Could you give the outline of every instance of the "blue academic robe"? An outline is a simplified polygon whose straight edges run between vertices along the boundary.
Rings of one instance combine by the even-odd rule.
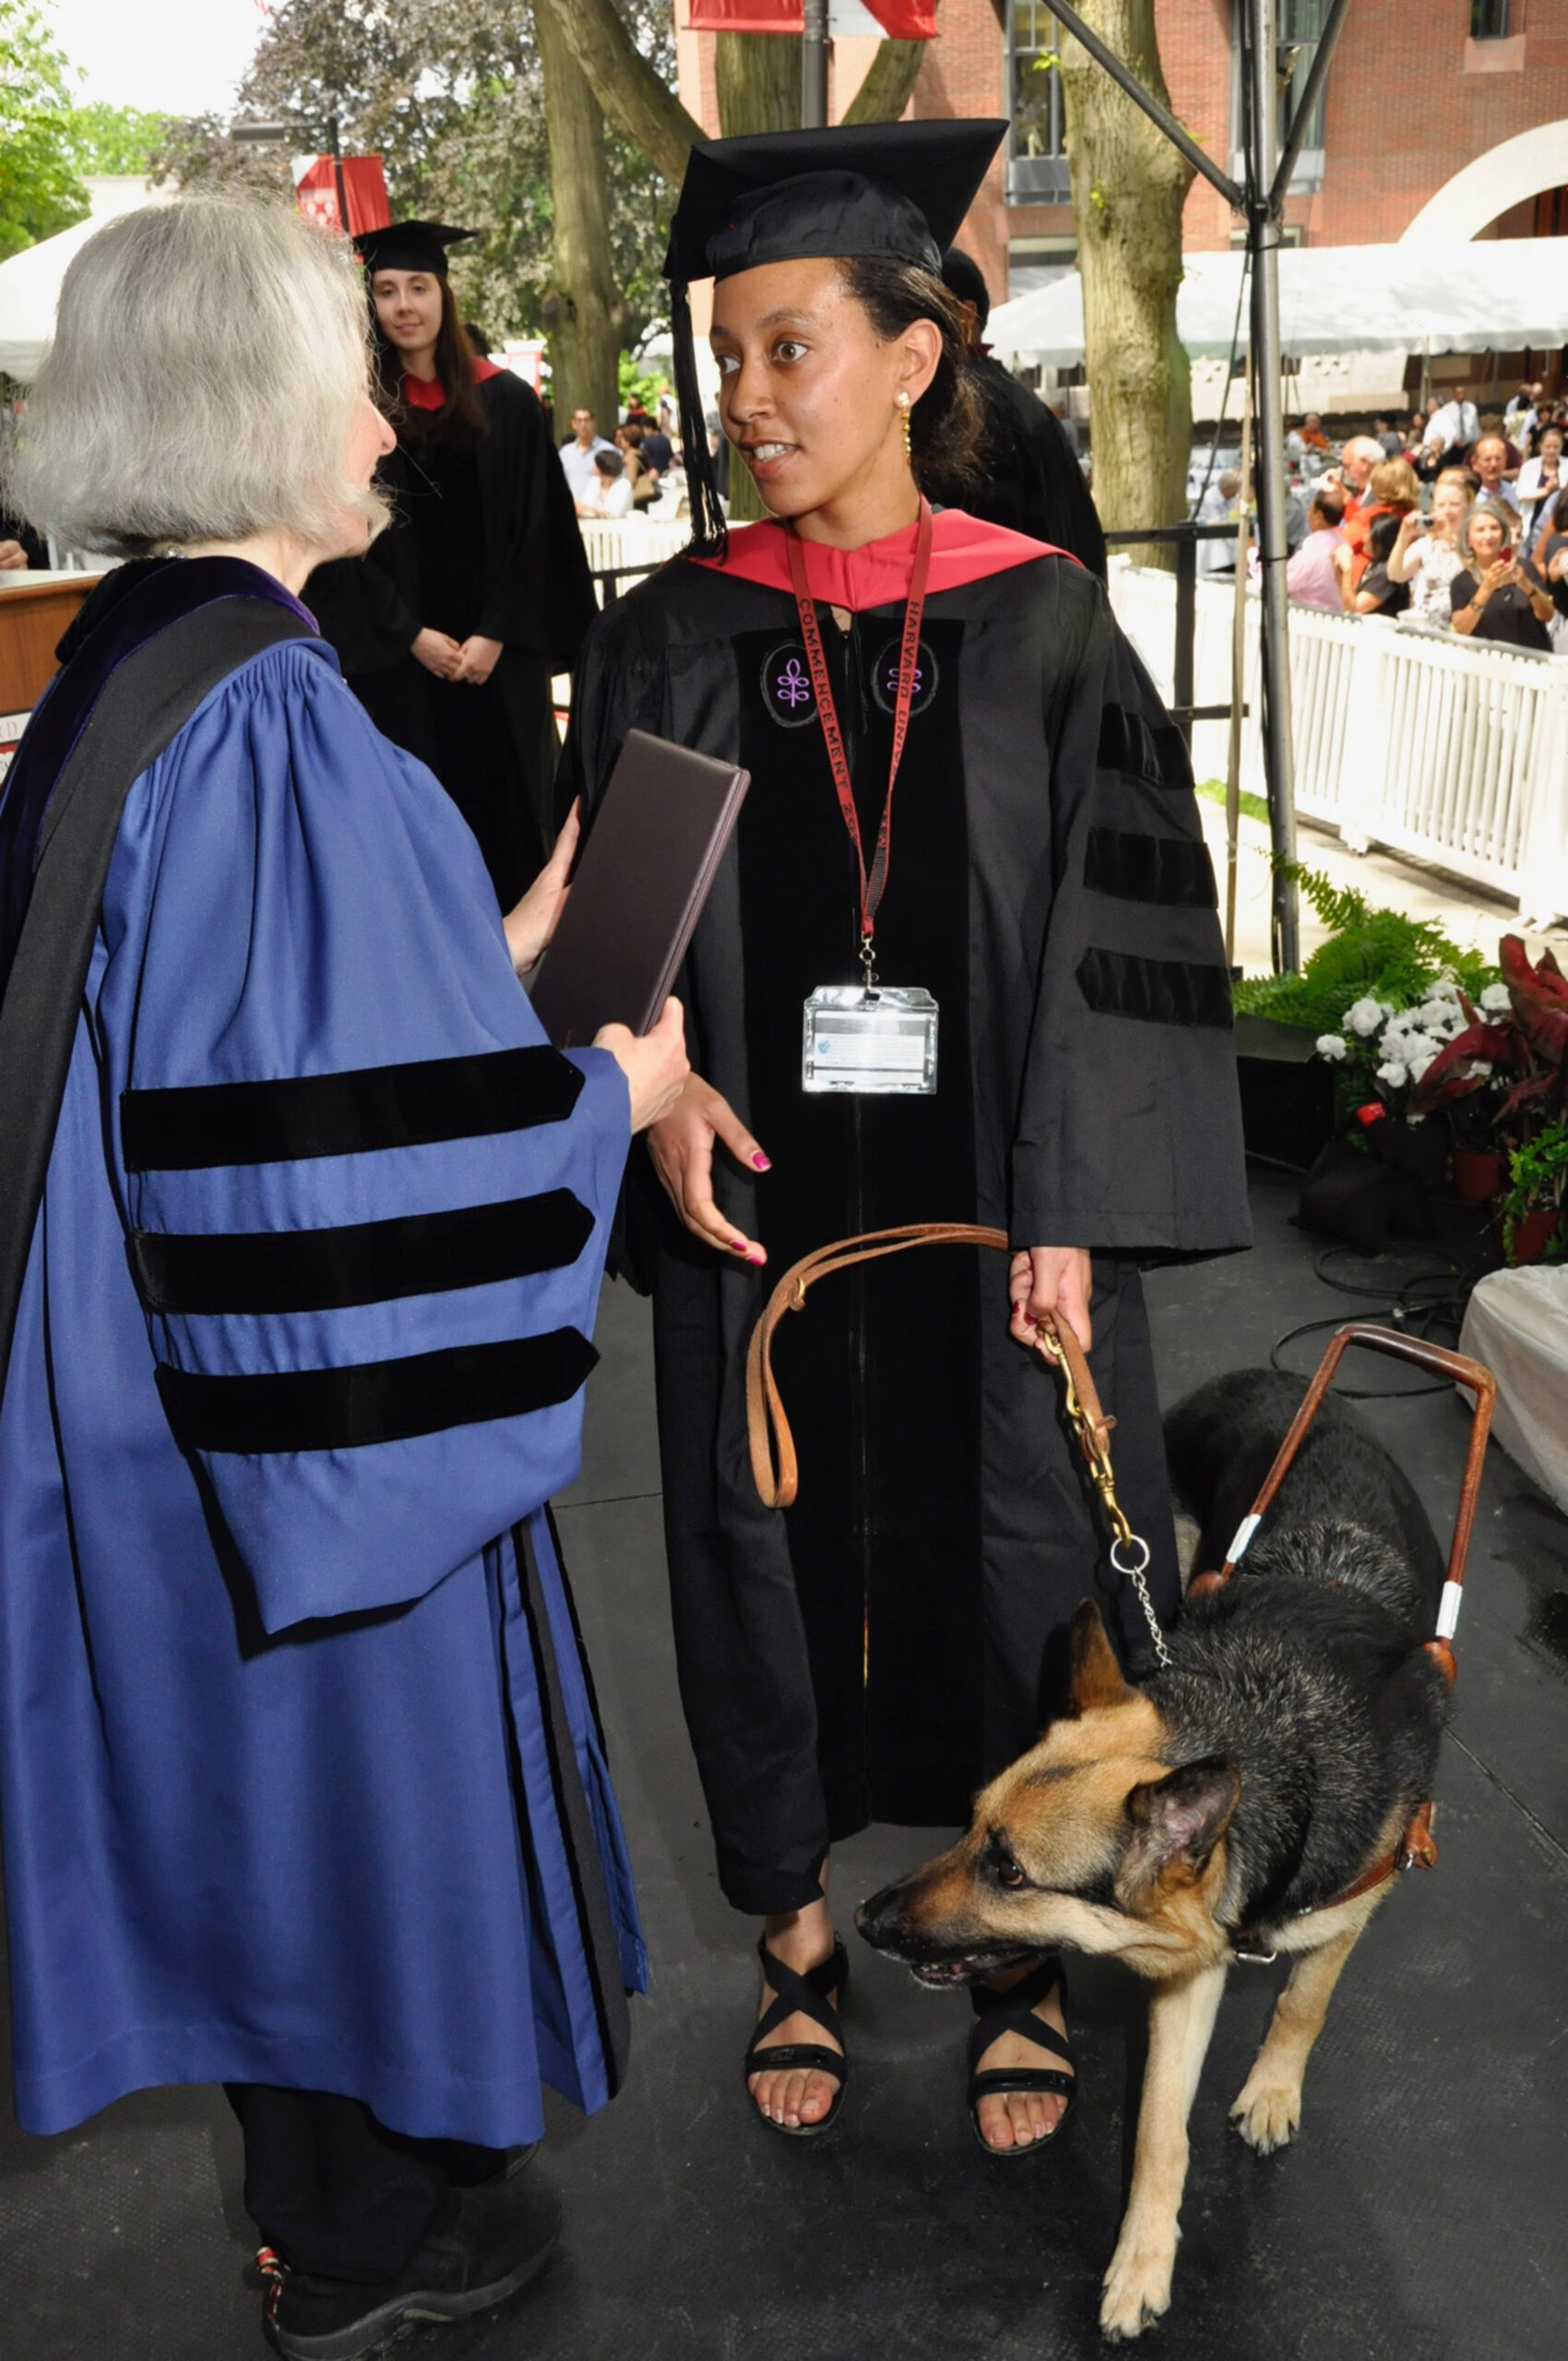
[[[478,848],[435,779],[376,734],[320,641],[295,638],[232,672],[132,787],[116,839],[0,1407],[0,1769],[18,2115],[30,2131],[56,2133],[138,2086],[223,2079],[353,2094],[396,2131],[503,2145],[540,2136],[541,2078],[591,2110],[616,2077],[588,1925],[596,1907],[628,1990],[646,1975],[627,1861],[546,1502],[576,1471],[589,1331],[629,1133],[626,1082],[607,1053],[551,1050],[515,979]]]

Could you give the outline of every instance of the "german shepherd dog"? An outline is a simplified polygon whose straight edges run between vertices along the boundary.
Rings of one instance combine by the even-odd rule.
[[[1230,1961],[1238,1951],[1290,1953],[1294,1963],[1251,2071],[1230,2111],[1242,2138],[1262,2156],[1287,2143],[1299,2122],[1303,2070],[1342,1967],[1389,1882],[1348,1898],[1345,1891],[1392,1857],[1414,1809],[1430,1797],[1448,1699],[1443,1673],[1423,1645],[1434,1631],[1444,1569],[1431,1526],[1409,1481],[1353,1413],[1329,1397],[1229,1585],[1188,1600],[1169,1643],[1171,1664],[1129,1686],[1093,1601],[1081,1605],[1072,1626],[1070,1703],[1035,1748],[980,1793],[970,1830],[949,1852],[873,1896],[856,1915],[861,1933],[932,1987],[973,1983],[1061,1946],[1120,1959],[1151,1984],[1148,2047],[1129,2202],[1104,2284],[1099,2326],[1111,2342],[1135,2337],[1168,2310],[1188,2152],[1186,2124]],[[1301,1382],[1267,1370],[1240,1370],[1204,1386],[1169,1415],[1165,1430],[1174,1493],[1201,1526],[1198,1567],[1218,1568],[1303,1395]]]

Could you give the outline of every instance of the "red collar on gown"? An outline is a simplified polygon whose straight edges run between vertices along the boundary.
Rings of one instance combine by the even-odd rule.
[[[431,411],[440,410],[445,405],[446,394],[438,377],[427,381],[404,373],[401,383],[402,397],[408,407]],[[481,384],[502,374],[500,368],[487,359],[475,355],[473,364],[476,381]]]
[[[856,612],[903,601],[909,594],[918,525],[909,527],[850,551],[804,540],[807,578],[815,599]],[[930,590],[933,595],[1051,554],[1071,556],[1070,552],[973,517],[958,508],[944,508],[934,513]],[[787,527],[771,518],[730,528],[728,554],[721,558],[698,558],[693,562],[740,578],[791,593]]]

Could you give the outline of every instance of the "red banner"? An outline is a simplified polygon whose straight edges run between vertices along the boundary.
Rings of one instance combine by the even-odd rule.
[[[698,31],[777,33],[800,37],[803,30],[802,0],[687,0],[687,29]],[[936,0],[864,0],[865,6],[888,37],[902,40],[932,40],[937,35]]]
[[[349,236],[390,225],[391,214],[381,155],[345,157],[338,166],[331,156],[317,157],[296,181],[296,203],[303,217],[334,231],[345,231]],[[346,224],[340,219],[337,173],[340,169],[349,219]]]

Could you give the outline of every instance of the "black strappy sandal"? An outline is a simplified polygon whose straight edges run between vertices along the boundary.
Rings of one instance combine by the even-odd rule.
[[[1008,1989],[997,1991],[980,1986],[971,1987],[971,1999],[977,2022],[969,2034],[968,2105],[974,2135],[987,2154],[999,2161],[1020,2160],[1046,2146],[1064,2129],[1076,2096],[1076,2076],[1055,2068],[1014,2067],[978,2071],[978,2060],[1004,2033],[1016,2033],[1073,2066],[1074,2055],[1069,2040],[1033,2014],[1034,2007],[1060,1986],[1063,2005],[1067,1997],[1066,1978],[1059,1957],[1051,1954]],[[977,2116],[980,2099],[994,2094],[1037,2094],[1062,2095],[1066,2103],[1054,2129],[1044,2136],[1004,2149],[992,2146],[982,2135]]]
[[[827,1996],[848,1984],[849,1960],[842,1941],[837,1939],[831,1957],[802,1975],[768,1951],[766,1935],[756,1944],[765,1977],[777,1997],[756,2024],[743,2064],[744,2079],[759,2072],[791,2069],[818,2070],[834,2076],[838,2086],[826,2114],[817,2122],[791,2125],[778,2122],[753,2104],[753,2110],[768,2130],[791,2138],[815,2137],[827,2130],[839,2111],[849,2073],[847,2054],[817,2044],[785,2043],[759,2048],[766,2036],[793,2014],[805,2014],[841,2044],[843,2039],[838,2012]]]

